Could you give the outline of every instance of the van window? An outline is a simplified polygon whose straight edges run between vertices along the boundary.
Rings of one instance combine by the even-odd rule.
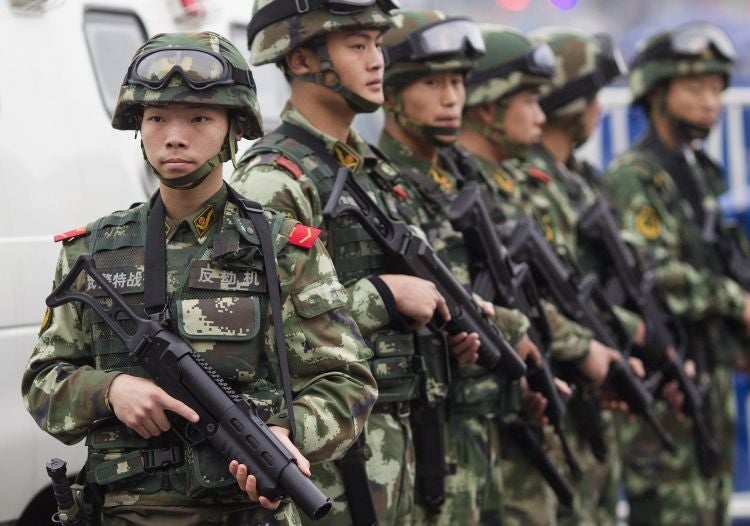
[[[87,8],[84,13],[84,31],[89,52],[104,107],[110,117],[114,110],[121,85],[124,75],[136,50],[147,38],[145,28],[139,17],[131,11],[121,11]]]
[[[260,66],[250,66],[255,82],[259,101],[264,121],[264,127],[268,132],[280,123],[280,113],[289,97],[290,93],[289,85],[280,69],[274,64],[267,64]],[[231,41],[242,51],[246,58],[249,57],[246,25],[234,23],[231,27]]]

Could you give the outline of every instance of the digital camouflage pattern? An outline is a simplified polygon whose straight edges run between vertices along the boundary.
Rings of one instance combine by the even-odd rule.
[[[124,518],[139,506],[191,506],[203,509],[201,517],[258,508],[237,486],[223,457],[206,443],[187,446],[170,431],[156,439],[144,440],[115,420],[106,396],[112,380],[120,373],[144,375],[125,348],[88,307],[72,302],[56,308],[42,329],[21,384],[26,406],[40,427],[68,445],[88,437],[90,478],[106,488],[104,509]],[[249,221],[241,217],[224,187],[203,206],[181,222],[167,221],[167,289],[174,294],[170,307],[175,331],[201,354],[235,390],[256,402],[268,424],[288,427],[287,408],[283,407],[279,367],[270,320],[265,282],[257,278],[265,275],[258,237]],[[271,212],[265,214],[273,233],[281,287],[282,309],[294,400],[297,446],[313,463],[341,456],[361,431],[378,393],[365,361],[371,356],[346,308],[346,294],[320,241],[308,251],[288,244],[288,237],[296,223]],[[149,204],[142,204],[128,210],[116,212],[89,225],[88,235],[63,243],[53,284],[60,283],[80,253],[91,253],[107,279],[138,311],[143,301],[144,244]],[[142,450],[166,446],[180,448],[184,460],[164,469],[144,471]],[[74,287],[95,296],[99,293],[94,283],[82,276]],[[295,510],[287,506],[288,521],[298,521]],[[217,509],[216,503],[226,503],[227,509]]]
[[[335,174],[315,153],[290,138],[273,133],[247,151],[231,180],[242,193],[273,208],[321,229],[339,275],[348,292],[348,307],[375,355],[369,364],[379,384],[379,402],[408,402],[418,394],[415,388],[421,375],[410,367],[400,371],[394,361],[411,363],[414,353],[414,333],[393,330],[388,327],[393,320],[382,296],[369,277],[387,272],[387,265],[381,250],[356,222],[348,218],[329,222],[324,220],[322,213]],[[380,524],[394,525],[411,522],[413,518],[415,461],[408,418],[391,412],[379,412],[377,406],[365,429],[365,440],[373,453],[366,465],[369,484]],[[397,193],[400,182],[397,171],[379,159],[360,136],[351,129],[346,145],[314,128],[297,109],[288,104],[282,114],[282,121],[298,125],[324,143],[327,150],[342,164],[351,168],[357,180],[392,217],[412,223],[405,203]],[[352,522],[338,466],[331,463],[323,463],[312,466],[314,479],[320,479],[322,491],[333,498],[334,508],[321,523],[332,525],[346,525]],[[385,184],[394,189],[392,193],[384,190]]]
[[[474,61],[464,53],[443,54],[437,56],[420,59],[416,61],[410,60],[389,63],[386,69],[384,77],[384,85],[390,86],[403,87],[420,78],[429,74],[450,71],[468,72]],[[405,41],[410,34],[419,29],[434,23],[448,19],[445,14],[439,11],[423,9],[425,10],[397,10],[392,13],[393,27],[384,35],[382,46],[384,50]]]
[[[717,54],[713,48],[708,48],[701,56],[693,57],[682,55],[668,56],[646,60],[640,58],[656,46],[663,44],[664,40],[669,38],[670,32],[662,32],[650,37],[643,42],[633,60],[633,66],[629,75],[629,83],[633,104],[640,105],[646,104],[646,97],[658,86],[672,78],[683,76],[705,74],[718,74],[724,77],[726,86],[730,83],[732,63]]]
[[[380,7],[379,3],[375,2],[358,13],[350,15],[334,15],[324,8],[315,9],[272,24],[262,29],[249,44],[251,61],[254,66],[270,63],[275,63],[281,60],[289,53],[301,45],[327,33],[359,28],[366,28],[386,30],[391,26],[391,20],[389,14]],[[260,9],[274,1],[279,2],[284,0],[259,0],[253,3],[253,14],[257,13]]]
[[[542,100],[552,92],[561,88],[572,81],[592,73],[598,69],[597,61],[602,52],[594,39],[577,30],[559,27],[544,27],[531,32],[529,36],[533,42],[545,42],[549,44],[555,54],[557,61],[556,73],[551,82],[543,86],[541,92]],[[547,114],[548,118],[580,114],[585,110],[595,94],[591,93],[581,93],[581,96],[557,109],[551,114]]]
[[[180,75],[173,75],[167,86],[159,90],[151,89],[144,86],[127,84],[122,85],[112,119],[112,125],[115,129],[126,130],[140,130],[139,119],[143,112],[144,104],[153,105],[175,103],[183,103],[224,107],[237,110],[241,121],[246,127],[244,137],[248,139],[254,139],[263,135],[262,116],[255,91],[249,87],[239,84],[212,87],[199,91],[194,90],[184,83]],[[208,50],[220,54],[238,69],[249,70],[247,62],[239,50],[224,37],[212,32],[182,33],[160,34],[153,37],[136,51],[132,61],[151,50],[173,47],[185,47]]]
[[[700,370],[711,373],[710,404],[717,442],[722,445],[720,475],[706,482],[696,476],[695,457],[683,457],[671,462],[659,456],[653,461],[660,464],[659,477],[654,476],[653,467],[630,462],[625,465],[625,487],[635,502],[644,502],[644,511],[653,515],[636,516],[640,521],[657,516],[683,524],[690,520],[688,509],[705,520],[700,524],[724,524],[727,520],[728,499],[731,494],[734,424],[734,405],[730,374],[733,361],[742,351],[738,328],[730,322],[741,318],[746,294],[739,284],[724,276],[716,256],[702,241],[701,225],[697,224],[690,206],[682,198],[673,178],[660,161],[662,155],[679,160],[683,169],[708,189],[707,209],[719,206],[716,198],[722,191],[723,182],[718,166],[708,162],[689,165],[681,151],[669,152],[656,138],[652,129],[645,140],[615,159],[607,171],[604,181],[614,197],[624,238],[647,267],[654,270],[664,291],[671,311],[683,321],[687,331],[688,357],[696,360]],[[647,441],[634,437],[627,447],[632,449],[651,447]],[[685,439],[686,448],[694,447],[691,439]],[[679,510],[674,510],[673,502],[681,502]],[[696,491],[696,480],[703,486]]]
[[[497,101],[523,88],[539,87],[548,82],[549,78],[545,76],[533,74],[520,70],[509,71],[507,74],[494,76],[486,81],[478,83],[472,82],[471,76],[488,71],[523,57],[532,47],[532,42],[524,34],[512,27],[492,24],[480,24],[487,52],[478,60],[467,79],[466,100],[466,107]]]

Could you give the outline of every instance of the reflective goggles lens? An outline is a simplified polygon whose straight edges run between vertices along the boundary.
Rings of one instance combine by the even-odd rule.
[[[728,34],[720,28],[712,24],[705,22],[700,22],[687,25],[679,28],[672,32],[671,37],[671,44],[672,48],[675,52],[687,55],[701,55],[711,47],[725,60],[732,61],[736,58],[736,50]]]
[[[236,68],[224,57],[211,51],[192,48],[185,48],[175,47],[156,50],[143,55],[131,65],[125,83],[142,85],[154,89],[160,89],[167,85],[174,74],[178,73],[192,89],[201,90],[220,85],[226,85],[235,83],[244,84],[254,90],[255,86],[250,71]]]
[[[556,58],[550,46],[546,42],[533,47],[526,56],[526,71],[531,74],[547,77],[551,78],[554,74],[556,69]]]
[[[394,0],[330,0],[324,3],[326,9],[333,15],[348,15],[355,14],[377,3],[383,11],[388,12],[398,8],[398,3]]]
[[[600,49],[601,54],[598,60],[598,70],[601,77],[600,82],[600,87],[610,83],[614,79],[627,73],[628,69],[625,61],[619,49],[615,44],[611,35],[602,33],[593,36]]]
[[[469,57],[477,57],[485,53],[485,46],[479,27],[471,20],[467,18],[452,18],[444,21],[440,21],[424,28],[413,35],[412,46],[412,54],[410,58],[416,60],[438,55],[454,53],[464,51]]]

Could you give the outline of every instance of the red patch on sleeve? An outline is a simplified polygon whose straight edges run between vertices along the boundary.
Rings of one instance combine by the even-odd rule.
[[[397,184],[392,187],[392,192],[404,201],[408,200],[408,196],[404,188]]]
[[[72,230],[62,233],[54,235],[54,242],[58,242],[70,240],[88,234],[88,230],[85,228],[79,228]]]
[[[527,169],[528,175],[548,185],[551,181],[551,176],[542,170],[535,167],[531,167]]]
[[[319,229],[301,224],[296,224],[289,237],[289,243],[295,246],[310,249],[318,238],[321,232]]]
[[[302,169],[295,163],[287,158],[283,156],[279,156],[275,163],[286,170],[292,175],[295,180],[298,180],[303,174]]]

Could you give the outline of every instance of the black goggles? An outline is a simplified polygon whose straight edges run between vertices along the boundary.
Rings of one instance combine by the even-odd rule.
[[[696,22],[683,25],[671,31],[646,51],[639,55],[636,63],[639,64],[651,59],[690,58],[700,58],[707,52],[712,50],[718,57],[728,62],[733,62],[737,55],[735,47],[731,39],[727,33],[716,25],[706,22]]]
[[[217,86],[236,84],[241,84],[255,90],[255,85],[251,71],[237,68],[221,55],[211,51],[202,49],[182,47],[171,47],[150,51],[142,55],[132,63],[128,70],[124,84],[135,84],[158,90],[166,86],[174,74],[179,74],[187,85],[191,88],[198,91]]]
[[[546,42],[533,47],[525,54],[518,58],[495,67],[480,71],[475,71],[470,74],[466,80],[466,85],[471,86],[483,83],[495,78],[504,78],[514,72],[518,71],[532,75],[550,79],[554,76],[556,69],[556,58],[550,46]]]
[[[592,37],[599,49],[594,71],[568,83],[562,88],[552,93],[540,101],[540,105],[546,114],[564,106],[580,97],[593,98],[600,89],[608,84],[618,77],[627,73],[627,67],[624,60],[611,35],[600,33]]]
[[[324,9],[333,15],[342,16],[355,15],[369,7],[377,4],[386,14],[399,7],[398,0],[274,0],[260,9],[253,15],[247,28],[248,46],[252,44],[254,38],[259,31],[277,22],[318,9]]]
[[[411,33],[406,40],[396,45],[387,47],[383,51],[386,67],[391,64],[403,61],[416,61],[463,52],[471,59],[479,57],[485,53],[485,45],[479,28],[474,21],[466,17],[454,17],[444,20],[440,20]]]

